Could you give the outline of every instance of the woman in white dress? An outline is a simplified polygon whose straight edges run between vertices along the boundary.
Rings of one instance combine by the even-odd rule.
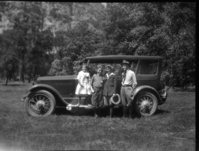
[[[84,64],[83,63],[82,70],[78,73],[77,80],[78,78],[78,83],[77,85],[75,94],[79,96],[79,100],[78,104],[80,104],[82,94],[83,95],[91,95],[92,91],[93,92],[90,82],[91,81],[90,74],[87,70],[87,66]]]

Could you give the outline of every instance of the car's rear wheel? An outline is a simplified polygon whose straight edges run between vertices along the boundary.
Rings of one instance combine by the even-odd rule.
[[[137,114],[141,116],[149,116],[153,115],[156,111],[158,106],[158,102],[157,98],[153,93],[145,91],[144,91],[139,94],[138,95],[135,99],[136,99],[135,102],[135,109]]]
[[[54,109],[55,109],[56,103],[54,96],[49,92],[45,90],[37,90],[39,91],[34,91],[29,95],[27,101],[26,99],[25,107],[26,105],[26,110],[28,114],[29,115],[37,117],[40,116],[42,117],[47,116],[53,113]]]

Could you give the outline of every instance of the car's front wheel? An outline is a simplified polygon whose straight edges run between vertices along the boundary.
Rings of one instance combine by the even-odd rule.
[[[135,99],[135,105],[136,113],[141,116],[149,116],[153,115],[156,111],[158,106],[158,102],[157,98],[153,93],[145,91],[144,91],[139,94],[138,95]]]
[[[54,109],[55,109],[56,103],[54,96],[49,92],[45,90],[40,90],[36,91],[33,91],[28,97],[28,98],[25,103],[25,107],[28,114],[29,115],[37,117],[40,116],[47,116],[53,113]]]

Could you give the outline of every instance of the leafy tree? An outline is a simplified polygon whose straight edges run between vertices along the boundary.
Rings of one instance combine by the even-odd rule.
[[[17,71],[17,66],[19,59],[18,61],[17,55],[13,50],[16,46],[15,39],[16,38],[12,35],[16,33],[12,30],[7,30],[7,31],[3,33],[0,37],[0,41],[1,41],[0,45],[1,49],[0,54],[0,69],[1,77],[5,76],[6,78],[6,85],[7,85],[9,78],[10,80]]]
[[[19,71],[20,76],[23,82],[24,80],[24,75],[26,71],[29,76],[29,80],[30,82],[31,78],[38,74],[43,75],[45,75],[49,69],[50,59],[51,61],[50,52],[52,51],[53,43],[53,35],[51,31],[47,29],[44,30],[44,20],[43,9],[41,3],[33,2],[6,2],[8,3],[8,7],[11,11],[8,11],[7,15],[12,26],[15,37],[15,46],[13,49],[17,55],[18,59]]]
[[[106,18],[103,23],[105,32],[106,32],[107,43],[106,45],[108,49],[104,51],[104,54],[112,54],[141,55],[158,55],[163,57],[163,66],[164,70],[170,72],[172,84],[175,85],[175,82],[179,81],[179,86],[183,86],[187,85],[190,81],[194,81],[195,71],[195,12],[195,3],[183,2],[163,3],[155,2],[153,3],[112,3],[107,5]]]
[[[73,73],[72,63],[70,58],[64,57],[65,58],[60,59],[62,60],[56,59],[52,62],[51,69],[50,69],[48,74],[52,76],[68,75],[74,74]]]
[[[61,53],[63,53],[66,57],[70,57],[71,59],[74,63],[74,73],[77,73],[79,68],[79,64],[85,57],[93,55],[97,55],[99,52],[98,48],[100,45],[102,34],[99,33],[94,30],[89,29],[89,25],[85,22],[81,21],[83,22],[78,23],[74,28],[69,31],[66,32],[63,36],[65,47]],[[60,53],[59,51],[58,53]]]
[[[30,49],[29,50],[26,55],[26,63],[27,61],[26,67],[26,71],[29,76],[29,81],[37,75],[45,75],[47,74],[49,69],[50,69],[50,65],[53,58],[52,54],[50,53],[53,47],[53,34],[48,30],[40,32],[35,36],[37,36],[33,44],[35,45]]]
[[[196,43],[195,34],[195,29],[196,25],[195,20],[195,3],[181,2],[177,2],[179,3],[168,3],[164,6],[165,10],[166,21],[167,33],[169,36],[170,40],[169,51],[167,52],[168,66],[167,66],[174,75],[173,74],[173,79],[174,85],[181,86],[186,89],[187,84],[191,82],[195,83],[195,41]]]
[[[43,75],[48,73],[51,75],[65,75],[79,72],[80,64],[85,57],[90,56],[114,54],[139,55],[159,55],[163,57],[163,71],[166,75],[166,80],[169,85],[178,85],[185,88],[190,82],[195,83],[195,49],[196,37],[195,33],[196,23],[196,17],[195,13],[196,7],[196,3],[188,2],[156,2],[150,3],[146,2],[140,3],[107,3],[106,9],[99,3],[86,3],[34,2],[8,2],[0,2],[0,18],[5,20],[7,17],[9,27],[13,30],[7,30],[7,35],[15,34],[15,37],[7,36],[7,41],[12,42],[13,56],[17,56],[18,69],[21,76],[28,74],[29,80],[38,74]],[[10,43],[6,41],[6,35],[3,39],[2,50],[0,50],[0,56],[7,49]],[[2,60],[0,60],[0,64],[3,65]]]

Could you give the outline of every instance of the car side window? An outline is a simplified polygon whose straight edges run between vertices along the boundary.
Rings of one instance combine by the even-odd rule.
[[[157,74],[158,68],[158,63],[160,62],[156,61],[144,60],[141,60],[139,65],[138,72],[136,73],[140,74],[149,75],[153,75]]]

